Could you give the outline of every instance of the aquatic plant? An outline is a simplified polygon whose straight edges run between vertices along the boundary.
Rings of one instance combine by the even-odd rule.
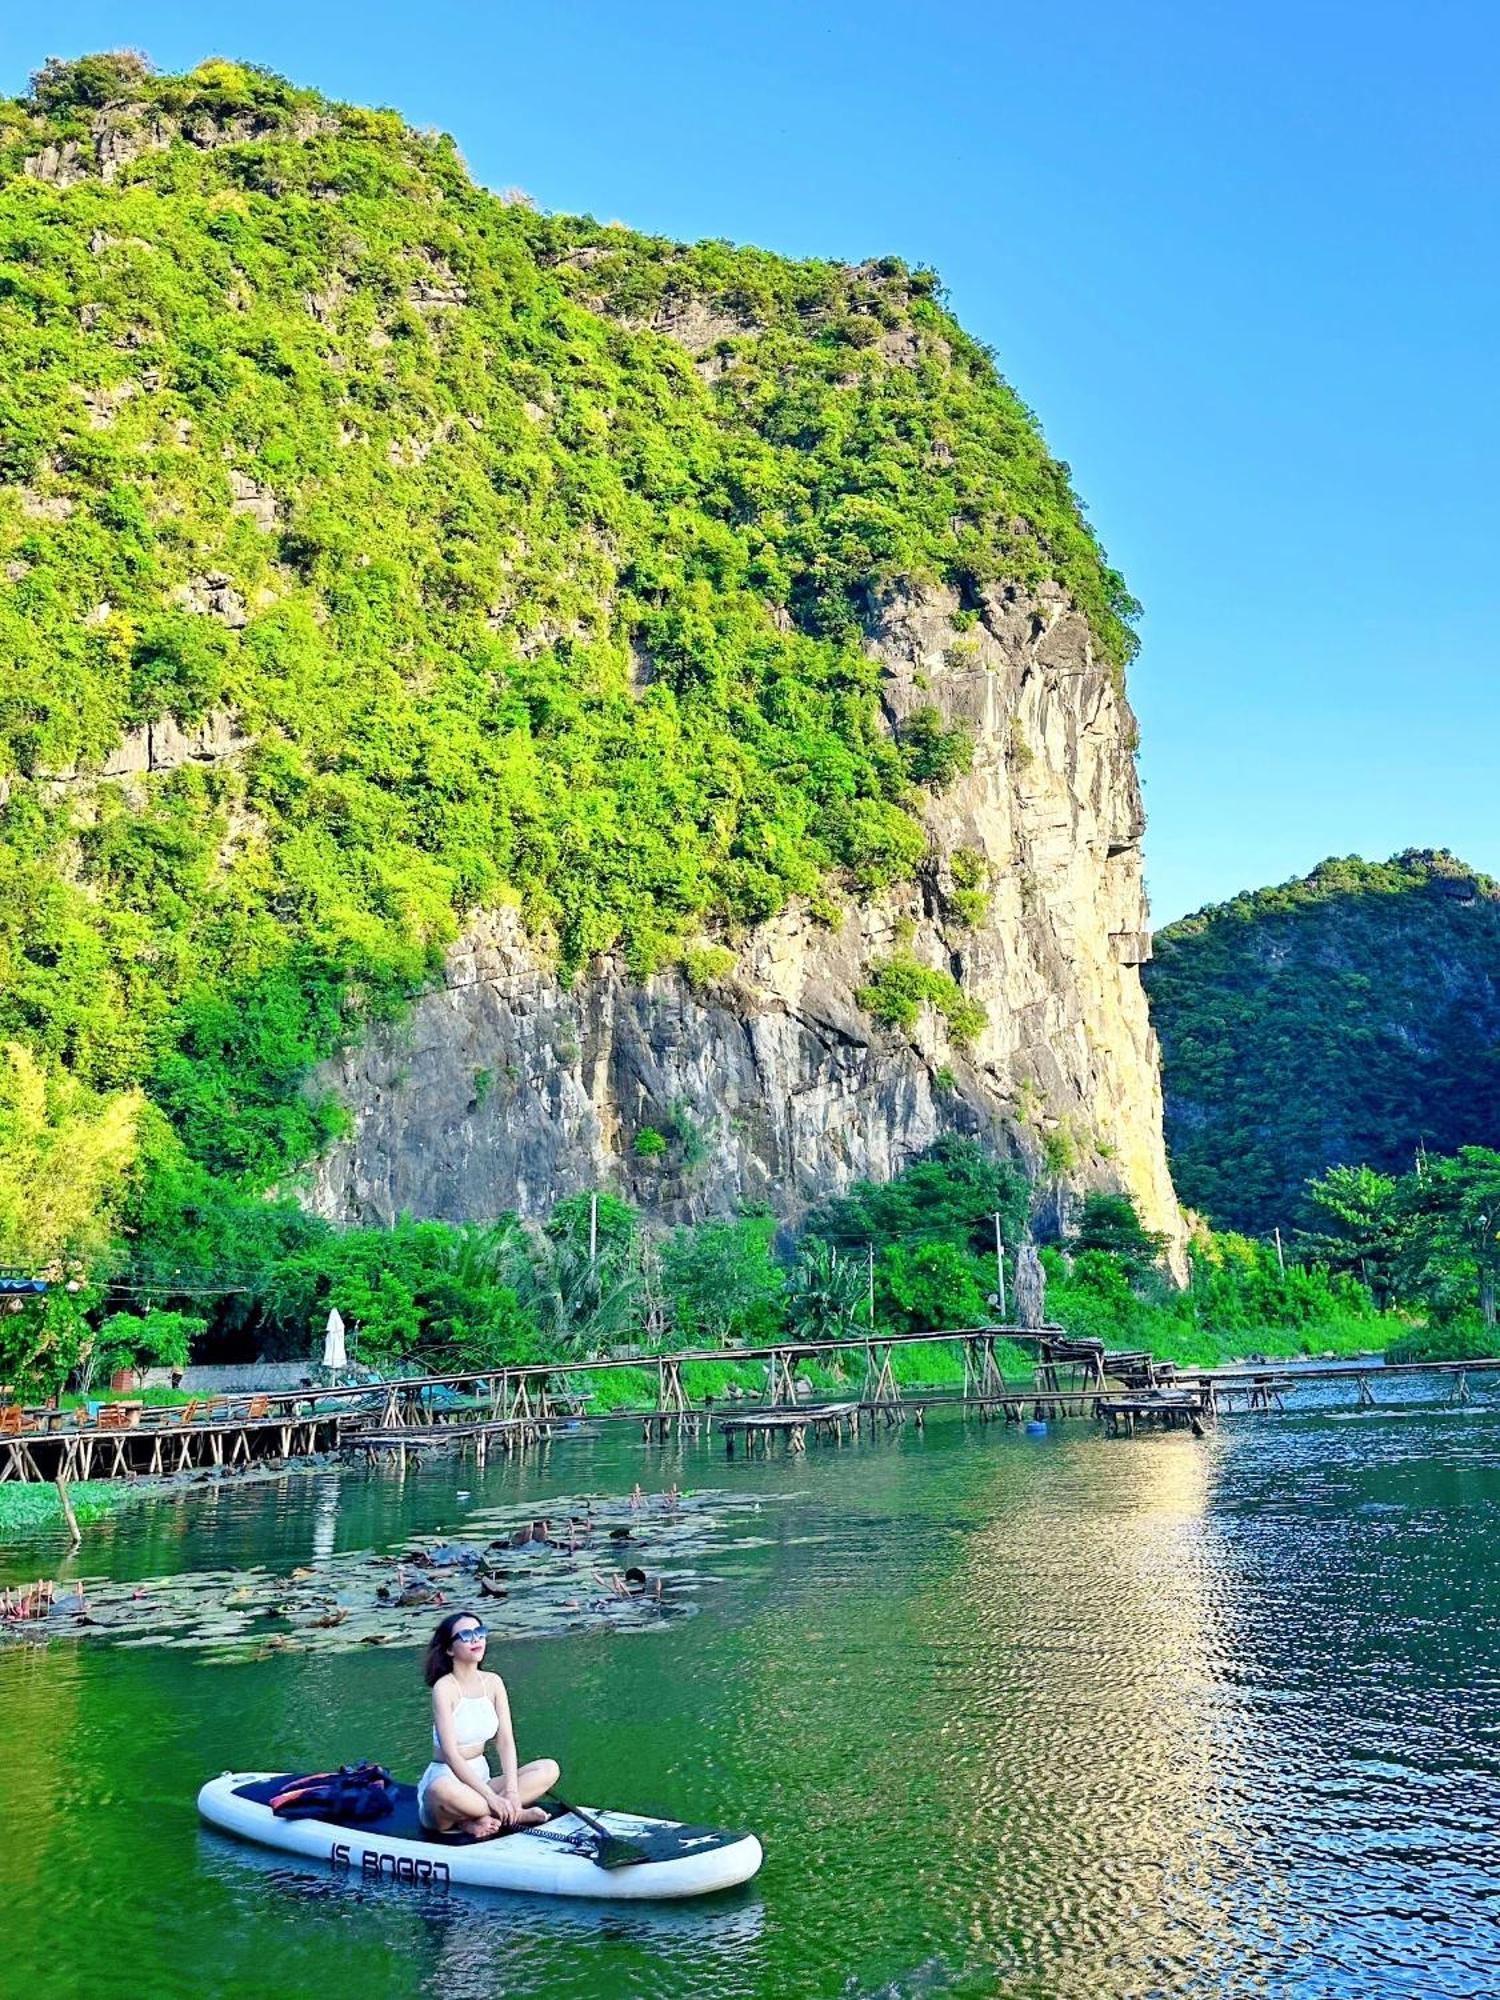
[[[550,1501],[546,1519],[513,1509],[476,1511],[463,1517],[462,1539],[429,1538],[388,1551],[343,1551],[296,1567],[187,1572],[129,1584],[87,1579],[56,1584],[41,1614],[0,1620],[0,1639],[69,1638],[201,1652],[225,1664],[287,1652],[336,1653],[369,1646],[419,1648],[430,1632],[435,1608],[482,1601],[486,1622],[499,1639],[550,1636],[586,1628],[645,1632],[693,1611],[695,1594],[715,1560],[763,1540],[747,1523],[770,1499],[713,1492],[623,1496],[573,1495]],[[642,1571],[644,1585],[625,1575],[626,1569]]]

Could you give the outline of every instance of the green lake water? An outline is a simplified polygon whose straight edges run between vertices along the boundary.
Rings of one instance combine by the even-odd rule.
[[[426,1759],[427,1701],[414,1652],[374,1649],[216,1665],[190,1649],[69,1641],[0,1651],[0,1991],[34,2000],[93,1995],[524,1996],[1026,1996],[1026,2000],[1145,2000],[1145,1996],[1494,1996],[1500,1974],[1500,1402],[1440,1410],[1428,1385],[1382,1388],[1390,1407],[1356,1411],[1348,1384],[1307,1415],[1226,1419],[1216,1436],[1107,1441],[1076,1425],[1039,1440],[955,1420],[798,1460],[726,1464],[717,1441],[646,1453],[627,1431],[562,1441],[524,1467],[435,1458],[414,1473],[308,1475],[149,1503],[89,1530],[79,1566],[90,1576],[141,1577],[257,1563],[315,1566],[336,1551],[396,1547],[412,1533],[461,1537],[468,1510],[679,1483],[761,1496],[687,1616],[647,1632],[586,1632],[491,1646],[509,1685],[523,1754],[557,1754],[574,1797],[758,1830],[768,1857],[758,1881],[715,1901],[649,1909],[374,1886],[238,1845],[199,1828],[195,1788],[222,1768],[312,1768],[369,1755],[412,1777]],[[56,1542],[42,1538],[0,1556],[9,1579],[57,1571]]]

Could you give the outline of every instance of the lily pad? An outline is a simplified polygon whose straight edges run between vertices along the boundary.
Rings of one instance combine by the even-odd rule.
[[[628,1496],[579,1495],[557,1501],[548,1517],[506,1509],[469,1513],[464,1526],[483,1540],[409,1540],[398,1550],[338,1551],[313,1567],[202,1570],[125,1585],[94,1578],[66,1584],[50,1613],[0,1635],[30,1639],[53,1636],[200,1651],[216,1663],[258,1659],[277,1653],[337,1653],[365,1645],[418,1647],[430,1633],[434,1610],[482,1596],[496,1638],[545,1636],[584,1629],[649,1630],[694,1611],[693,1595],[719,1571],[734,1571],[736,1555],[766,1539],[742,1530],[765,1502],[727,1494],[645,1496],[638,1491]],[[628,1582],[618,1560],[627,1549],[632,1570]]]

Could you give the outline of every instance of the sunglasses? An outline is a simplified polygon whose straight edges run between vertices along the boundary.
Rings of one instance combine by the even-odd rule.
[[[461,1631],[455,1631],[452,1635],[452,1643],[471,1645],[484,1642],[488,1635],[487,1627],[481,1625]]]

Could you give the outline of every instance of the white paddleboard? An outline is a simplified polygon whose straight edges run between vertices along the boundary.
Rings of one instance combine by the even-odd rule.
[[[203,1785],[197,1801],[201,1818],[227,1834],[324,1863],[337,1872],[435,1887],[452,1884],[549,1895],[618,1900],[673,1900],[709,1894],[748,1881],[760,1868],[764,1854],[758,1838],[586,1807],[613,1835],[649,1841],[668,1856],[607,1870],[591,1859],[592,1831],[571,1812],[538,1827],[479,1842],[451,1842],[424,1832],[417,1818],[414,1787],[395,1785],[396,1810],[387,1818],[357,1825],[278,1817],[260,1793],[279,1783],[277,1773],[229,1771]]]

